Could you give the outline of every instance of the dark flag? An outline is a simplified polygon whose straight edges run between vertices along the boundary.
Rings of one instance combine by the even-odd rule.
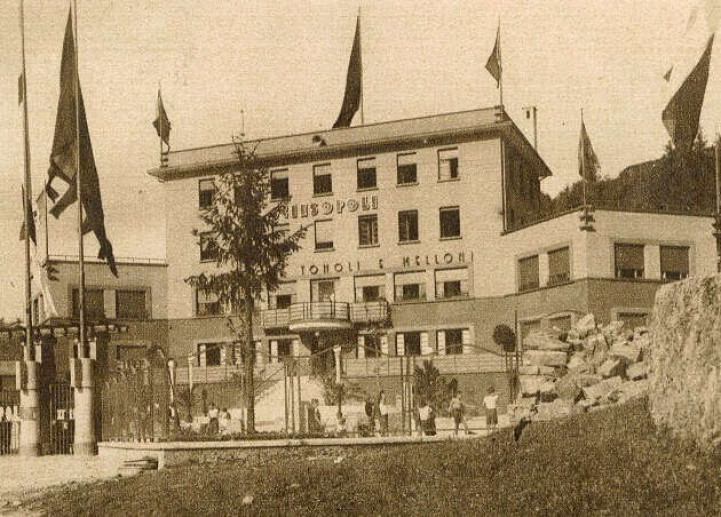
[[[699,61],[666,106],[662,113],[662,120],[672,140],[675,147],[686,151],[690,150],[698,132],[699,120],[708,80],[710,61],[714,37],[713,34],[709,39],[705,50]]]
[[[360,17],[358,17],[356,27],[354,40],[347,73],[346,87],[341,110],[336,121],[332,128],[349,127],[353,118],[360,106],[362,86],[362,64],[361,51],[360,28]]]
[[[69,12],[64,41],[60,77],[60,93],[57,112],[55,131],[48,172],[49,178],[46,188],[47,195],[54,203],[49,212],[56,218],[69,206],[78,200],[76,173],[77,164],[78,136],[80,152],[81,197],[85,215],[81,227],[83,233],[94,232],[100,247],[98,257],[107,261],[112,273],[117,276],[117,269],[112,247],[105,230],[104,217],[99,181],[90,139],[82,93],[79,82],[77,86],[77,100],[75,87],[76,71],[76,61],[71,13]],[[58,193],[51,185],[56,177],[67,184],[67,189],[59,199]],[[78,108],[79,129],[76,125],[76,100]]]
[[[37,243],[37,239],[36,228],[32,206],[27,198],[24,185],[22,188],[22,193],[24,213],[24,220],[21,226],[20,235],[20,240],[24,240],[26,232],[25,229],[27,223],[29,230],[28,234],[30,239],[35,246]]]
[[[169,141],[170,131],[172,126],[167,116],[163,103],[160,90],[158,91],[157,110],[157,116],[153,123],[159,137],[169,146]]]
[[[667,72],[663,75],[663,79],[667,82],[669,82],[670,81],[673,70],[673,66],[671,66]]]
[[[600,166],[598,158],[594,151],[589,137],[585,127],[585,124],[582,119],[581,133],[579,143],[578,155],[579,167],[579,174],[585,181],[592,182],[597,180],[597,173]]]
[[[500,24],[497,31],[497,35],[493,49],[486,63],[486,68],[491,75],[497,82],[497,87],[500,86],[501,77],[502,75],[501,54],[500,31]]]

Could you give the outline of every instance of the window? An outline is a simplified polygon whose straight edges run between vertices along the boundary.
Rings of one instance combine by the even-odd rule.
[[[295,301],[296,293],[296,286],[295,282],[281,282],[274,292],[269,293],[269,309],[287,309]]]
[[[551,286],[561,284],[570,281],[570,271],[569,248],[565,247],[548,252],[548,262],[549,272],[548,285]]]
[[[116,317],[120,319],[146,319],[148,316],[146,310],[146,292],[143,290],[116,290]]]
[[[519,292],[527,291],[539,288],[539,268],[538,255],[532,256],[519,260]]]
[[[552,329],[557,329],[562,332],[567,332],[571,329],[572,325],[572,319],[570,315],[565,316],[558,316],[549,318],[548,322],[548,326]]]
[[[210,179],[200,179],[199,182],[199,208],[203,209],[212,206],[213,196],[215,191],[215,187],[214,180]]]
[[[276,303],[276,307],[274,308],[281,309],[285,309],[289,308],[292,303],[292,295],[288,294],[278,295],[275,297]]]
[[[400,185],[417,184],[417,170],[416,157],[415,153],[410,153],[408,154],[401,154],[397,155],[397,184]]]
[[[405,332],[396,334],[396,351],[399,356],[421,356],[421,332]]]
[[[443,149],[438,151],[439,181],[447,181],[459,179],[459,170],[458,151],[457,147],[452,149]]]
[[[452,269],[436,270],[435,276],[436,298],[449,298],[468,295],[468,272],[467,268],[460,268],[456,269]]]
[[[358,220],[359,236],[359,246],[373,246],[378,245],[378,224],[377,215],[372,215],[359,216]]]
[[[198,366],[221,366],[221,352],[223,345],[220,343],[205,343],[203,344],[197,344],[197,350]]]
[[[288,171],[286,168],[281,170],[277,170],[271,171],[270,176],[271,199],[276,200],[289,198],[289,184]]]
[[[85,316],[89,319],[101,319],[105,318],[104,301],[104,294],[102,289],[94,288],[86,288],[84,295]],[[73,318],[79,318],[80,311],[79,306],[79,288],[73,288],[72,293],[72,312]]]
[[[458,207],[440,208],[440,235],[441,239],[454,238],[460,237],[461,233],[460,226],[460,213]]]
[[[216,261],[218,257],[218,249],[215,242],[210,233],[205,233],[200,235],[200,262],[207,262]]]
[[[314,195],[318,195],[331,194],[333,189],[332,186],[332,177],[330,164],[323,164],[321,165],[315,165],[313,169],[313,191]]]
[[[425,272],[415,272],[413,273],[397,273],[394,278],[395,282],[395,297],[396,301],[416,300],[422,300],[426,298],[425,285]]]
[[[293,357],[293,339],[281,339],[277,341],[277,355],[279,359],[284,359]]]
[[[689,277],[689,247],[681,246],[660,246],[660,254],[661,276],[662,280],[667,281],[678,281]]]
[[[334,301],[335,284],[335,280],[315,280],[311,282],[311,302],[319,302]]]
[[[208,290],[199,287],[196,291],[196,316],[213,316],[222,314],[222,308],[218,296]]]
[[[334,246],[332,231],[332,220],[321,220],[315,222],[315,250],[332,250]]]
[[[644,246],[635,244],[615,244],[615,268],[616,278],[644,278]]]
[[[524,321],[520,323],[521,340],[523,341],[530,333],[540,331],[541,329],[541,320],[531,320],[529,321]]]
[[[368,334],[359,336],[360,345],[364,348],[363,356],[366,358],[382,357],[380,356],[382,355],[380,342],[380,337],[373,334]]]
[[[370,275],[368,276],[363,276],[355,277],[355,301],[358,303],[376,301],[385,297],[385,275]]]
[[[445,338],[445,353],[448,355],[458,355],[463,353],[463,329],[454,329],[450,330],[444,330]]]
[[[403,211],[398,213],[399,237],[399,242],[411,242],[418,241],[418,214],[417,210],[411,210],[407,211]]]
[[[365,159],[361,159],[357,161],[357,186],[358,190],[377,188],[377,176],[375,162],[375,158],[367,158]]]

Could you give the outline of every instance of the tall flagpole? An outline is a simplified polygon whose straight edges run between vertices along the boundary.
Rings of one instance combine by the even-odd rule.
[[[499,72],[499,84],[500,104],[502,108],[504,106],[503,95],[503,72],[502,55],[501,32],[501,19],[499,15],[498,36],[498,50]]]
[[[159,135],[159,156],[161,168],[163,165],[163,118],[160,111],[161,107],[161,85],[159,80],[158,97],[156,103],[156,110],[158,119]]]
[[[26,73],[25,41],[24,26],[24,0],[20,1],[20,13],[22,60],[22,81],[21,86],[22,90],[23,110],[24,154],[24,180],[23,215],[25,234],[24,244],[25,266],[25,347],[24,359],[29,360],[34,360],[33,332],[32,302],[31,304],[32,293],[30,263],[30,234],[32,211],[32,193],[29,136],[27,84]]]
[[[718,136],[715,147],[715,214],[714,231],[713,233],[716,240],[717,254],[717,272],[721,273],[721,136]]]
[[[73,0],[73,18],[75,67],[74,82],[76,138],[76,180],[78,211],[78,225],[79,285],[78,291],[79,311],[79,332],[78,357],[84,358],[88,356],[86,337],[85,296],[84,244],[83,239],[83,211],[81,165],[81,156],[80,100],[79,71],[77,0]]]
[[[364,101],[363,72],[363,63],[362,40],[361,10],[361,8],[359,5],[358,12],[359,52],[360,66],[360,86],[361,104],[360,108],[361,120],[361,125],[364,125]]]

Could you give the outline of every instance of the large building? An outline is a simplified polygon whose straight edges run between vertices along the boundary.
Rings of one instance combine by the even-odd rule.
[[[438,369],[475,393],[491,383],[505,387],[505,358],[491,337],[497,324],[516,325],[521,336],[535,328],[568,328],[581,313],[594,312],[598,321],[622,320],[630,326],[642,324],[650,312],[655,292],[661,283],[714,272],[716,258],[710,216],[595,210],[590,227],[580,221],[581,209],[542,220],[539,214],[540,182],[552,172],[501,107],[484,109],[246,142],[271,175],[271,201],[289,199],[282,221],[293,231],[302,225],[309,228],[301,250],[291,257],[284,281],[275,292],[266,292],[259,301],[254,333],[257,368],[267,370],[287,357],[305,357],[342,345],[342,375],[373,387],[396,384],[400,357],[431,358]],[[216,373],[241,361],[223,308],[212,295],[192,287],[185,279],[215,268],[213,249],[204,237],[200,211],[211,202],[215,176],[237,166],[234,144],[169,152],[165,165],[148,171],[165,185],[167,242],[166,263],[124,264],[119,279],[89,274],[89,299],[104,316],[128,323],[129,333],[111,338],[117,359],[131,355],[133,349],[156,344],[188,371],[179,373],[179,381],[216,379]],[[75,275],[63,269],[61,282],[50,282],[59,317],[72,317]]]

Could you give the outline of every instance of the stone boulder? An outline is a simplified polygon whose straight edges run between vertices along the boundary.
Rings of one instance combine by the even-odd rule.
[[[538,394],[540,391],[542,386],[546,380],[545,376],[535,375],[521,375],[519,378],[520,382],[521,394],[524,396],[530,396]]]
[[[593,314],[589,313],[583,317],[578,320],[574,326],[574,328],[578,333],[580,338],[585,338],[591,331],[596,329],[596,325],[595,318]]]
[[[591,401],[595,401],[607,396],[621,385],[623,381],[622,381],[621,377],[612,377],[591,385],[582,388],[582,392],[585,399]]]
[[[575,401],[581,396],[581,389],[578,384],[574,375],[570,374],[556,381],[555,385],[555,389],[558,396],[561,400]]]
[[[569,372],[576,373],[589,373],[593,370],[593,366],[586,362],[585,354],[579,352],[571,355],[571,356],[567,364],[567,368]]]
[[[567,361],[567,355],[565,352],[557,351],[535,350],[528,350],[523,353],[523,362],[525,365],[538,366],[565,366]]]
[[[571,346],[569,343],[559,340],[555,335],[540,331],[533,331],[524,340],[524,347],[528,350],[538,350],[561,351],[566,352]]]
[[[567,416],[571,414],[573,410],[573,402],[561,399],[557,399],[552,402],[541,403],[537,405],[537,410],[536,419],[542,421],[547,421]]]
[[[519,365],[518,368],[518,374],[521,375],[526,375],[530,376],[535,375],[539,375],[539,366],[535,365]]]
[[[709,450],[721,446],[721,274],[710,277],[689,279],[665,285],[657,291],[650,329],[653,340],[650,357],[649,386],[649,400],[652,417],[659,427],[669,429],[678,436],[693,440],[701,447]]]
[[[648,371],[648,364],[643,362],[639,362],[628,366],[626,369],[626,377],[630,380],[637,380],[642,379],[647,377]]]
[[[607,378],[619,376],[623,374],[625,369],[623,361],[616,358],[610,358],[605,361],[598,367],[597,372],[599,374],[604,378]]]
[[[641,348],[633,342],[629,343],[625,341],[618,341],[612,345],[609,351],[609,356],[622,359],[629,363],[634,363],[639,361],[641,356]]]

